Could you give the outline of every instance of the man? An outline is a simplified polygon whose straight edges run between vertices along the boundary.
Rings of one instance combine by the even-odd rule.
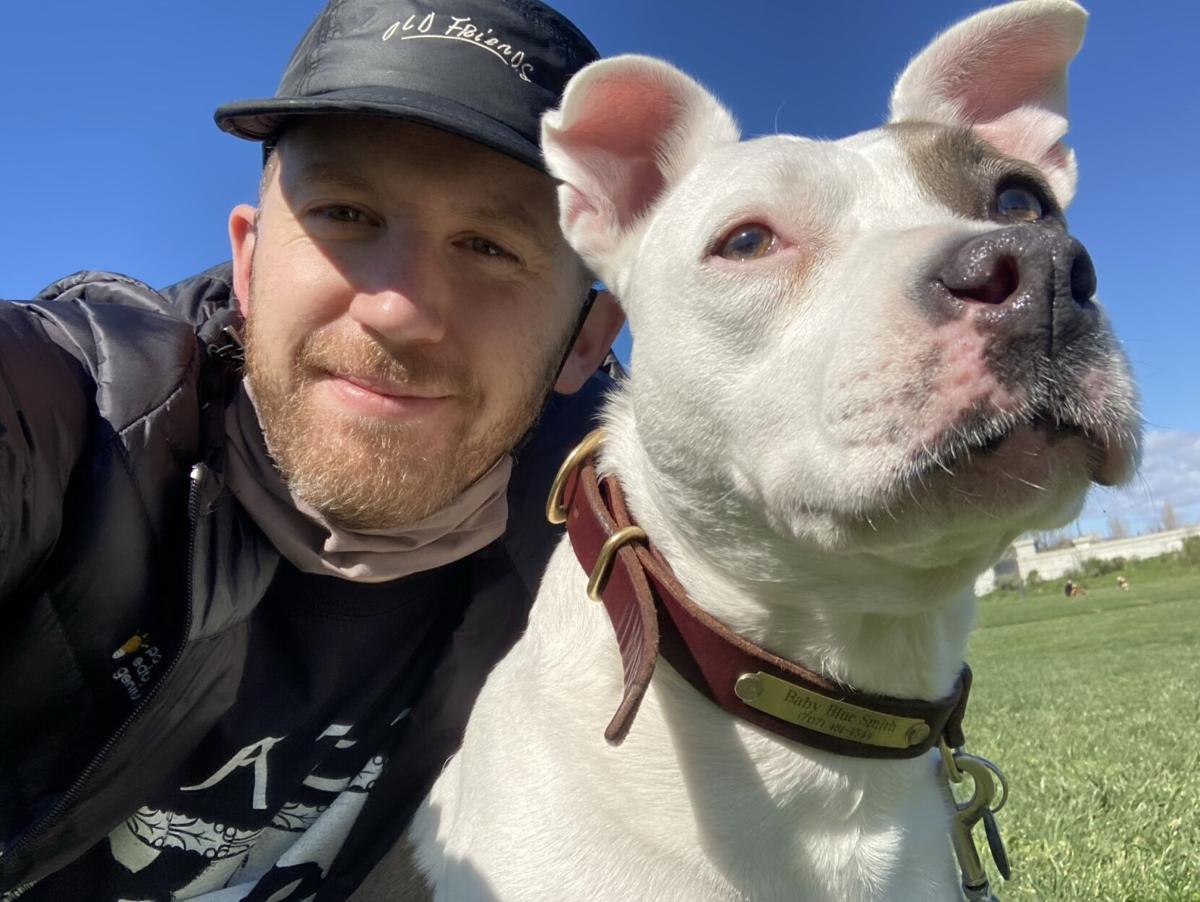
[[[260,205],[236,207],[228,222],[234,261],[160,293],[124,277],[82,273],[50,287],[34,304],[0,304],[0,678],[0,899],[345,899],[397,838],[460,737],[481,681],[518,635],[555,535],[539,518],[556,462],[587,428],[607,378],[596,371],[621,322],[609,298],[591,304],[590,278],[557,232],[554,188],[536,147],[539,116],[596,51],[569,21],[532,0],[337,0],[322,12],[299,44],[274,99],[223,106],[216,119],[227,132],[265,142]]]

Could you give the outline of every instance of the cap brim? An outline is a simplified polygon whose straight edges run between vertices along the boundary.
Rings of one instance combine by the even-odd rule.
[[[433,127],[480,143],[544,172],[546,167],[537,144],[504,124],[478,111],[444,98],[418,92],[386,88],[360,88],[328,92],[310,97],[251,100],[222,105],[214,114],[215,121],[222,130],[248,140],[263,141],[279,133],[288,119],[301,116],[334,115],[398,118]]]

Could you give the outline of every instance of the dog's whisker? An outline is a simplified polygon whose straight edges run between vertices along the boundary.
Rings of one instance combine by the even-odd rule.
[[[1010,473],[1006,470],[1001,469],[1000,473],[1007,478],[1025,485],[1039,491],[1046,491],[1045,487],[1032,482],[1023,478]]]
[[[932,452],[923,440],[921,444],[924,451],[934,463],[938,467],[948,474],[953,477],[954,475],[953,471],[942,462],[935,453]]]
[[[971,495],[965,492],[954,490],[964,497],[964,504],[981,514],[990,519],[1002,522],[1003,518],[976,503],[971,500],[972,497],[981,497],[977,495]]]
[[[908,487],[908,492],[909,496],[918,509],[924,513],[927,513],[926,509],[917,497],[911,484]]]

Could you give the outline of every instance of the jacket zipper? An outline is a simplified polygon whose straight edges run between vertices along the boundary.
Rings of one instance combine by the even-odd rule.
[[[181,641],[178,648],[155,685],[140,701],[80,773],[74,782],[63,795],[37,823],[11,846],[0,854],[1,859],[27,845],[59,819],[76,799],[92,774],[97,770],[130,727],[155,698],[182,657],[191,627],[193,612],[193,575],[196,533],[199,514],[201,484],[207,476],[207,467],[201,462],[192,467],[189,477],[188,515],[189,521],[186,596],[184,621]]]

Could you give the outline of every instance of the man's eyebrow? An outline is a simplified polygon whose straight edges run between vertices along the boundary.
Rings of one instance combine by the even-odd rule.
[[[369,191],[374,188],[372,182],[356,172],[341,165],[319,161],[315,161],[306,164],[301,168],[298,178],[304,182],[315,182],[336,185],[354,190]]]

